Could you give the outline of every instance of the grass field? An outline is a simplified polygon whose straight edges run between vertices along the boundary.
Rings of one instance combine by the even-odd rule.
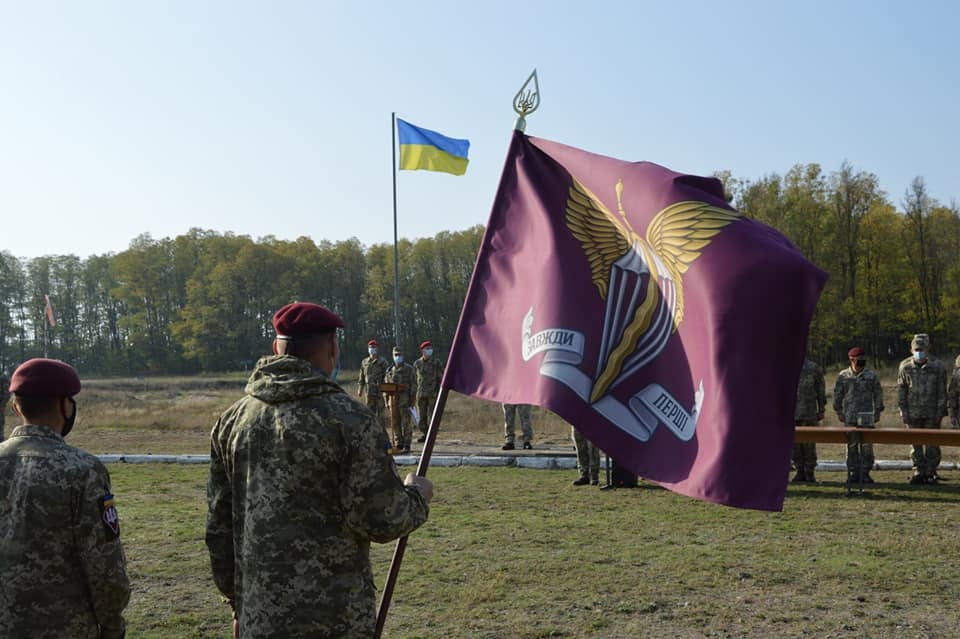
[[[412,535],[384,635],[391,638],[702,637],[845,637],[960,638],[960,472],[944,471],[947,482],[935,487],[908,487],[906,471],[874,472],[879,483],[863,496],[846,497],[840,473],[818,473],[821,484],[790,487],[783,513],[772,514],[726,508],[681,497],[646,484],[635,490],[604,491],[569,486],[575,472],[464,467],[430,469],[438,491],[428,523]],[[228,637],[230,615],[212,585],[203,540],[206,468],[199,465],[110,465],[134,587],[128,614],[130,639]],[[244,375],[216,377],[87,381],[79,399],[80,418],[69,443],[96,453],[207,453],[209,431],[219,413],[241,395]],[[498,405],[451,394],[438,439],[438,448],[490,449],[502,443],[502,418]],[[567,423],[539,408],[535,412],[536,447],[572,450]],[[382,584],[393,548],[393,544],[374,547],[374,570]],[[894,386],[888,375],[884,381],[888,408],[881,426],[896,426]],[[908,446],[877,447],[877,459],[908,459]],[[821,459],[844,459],[843,446],[819,446]],[[944,448],[944,460],[957,461],[959,450]],[[352,391],[355,375],[345,374],[344,386]]]
[[[429,521],[411,536],[384,635],[393,638],[440,638],[831,637],[950,638],[960,636],[958,541],[960,537],[960,486],[954,480],[933,490],[903,485],[900,473],[876,472],[880,483],[864,497],[845,497],[838,473],[826,473],[822,485],[790,488],[784,512],[775,514],[733,509],[691,500],[651,486],[611,491],[570,487],[571,472],[514,469],[440,468],[429,471],[438,488]],[[165,639],[228,636],[228,608],[219,602],[209,574],[203,535],[205,467],[170,465],[111,465],[135,592],[128,609],[129,637]],[[394,545],[374,546],[373,562],[378,581],[382,585]]]

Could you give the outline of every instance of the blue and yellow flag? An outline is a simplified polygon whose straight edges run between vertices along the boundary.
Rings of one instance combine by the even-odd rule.
[[[461,176],[465,173],[468,161],[469,140],[450,138],[431,130],[415,126],[397,117],[400,152],[400,170],[423,170],[443,172]]]

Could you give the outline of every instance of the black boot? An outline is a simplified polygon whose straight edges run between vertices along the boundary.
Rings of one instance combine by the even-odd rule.
[[[577,486],[587,485],[591,482],[589,476],[585,475],[581,475],[580,477],[572,482],[572,485]]]
[[[816,483],[815,475],[814,470],[808,470],[805,474],[805,481],[809,483]]]

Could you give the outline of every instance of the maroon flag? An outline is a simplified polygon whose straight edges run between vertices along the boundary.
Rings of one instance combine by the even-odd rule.
[[[497,402],[538,404],[560,415],[626,468],[675,492],[731,506],[781,510],[788,476],[797,383],[806,348],[808,326],[826,277],[777,231],[741,216],[726,203],[720,180],[676,173],[653,163],[617,160],[515,132],[442,383],[445,388]]]

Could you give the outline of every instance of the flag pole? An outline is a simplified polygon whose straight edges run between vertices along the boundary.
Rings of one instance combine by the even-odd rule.
[[[384,626],[407,543],[407,536],[403,536],[397,542],[379,604],[374,639],[380,639]],[[421,455],[415,474],[424,478],[428,469],[447,398],[450,389],[444,384],[446,377],[446,370],[429,425]],[[525,116],[536,110],[540,101],[536,72],[535,68],[514,99],[514,110],[519,115],[514,128],[522,132],[525,127]],[[463,320],[463,313],[466,309],[466,304],[462,312],[447,363],[446,369],[454,359],[460,334],[460,324]],[[394,175],[394,204],[396,221],[396,169]],[[532,80],[533,86],[529,86]],[[471,276],[471,288],[473,283]]]
[[[396,115],[393,111],[391,114],[391,132],[392,144],[391,146],[393,186],[393,217],[394,239],[394,346],[400,346],[399,321],[399,268],[398,245],[397,202],[397,177],[396,154]]]

